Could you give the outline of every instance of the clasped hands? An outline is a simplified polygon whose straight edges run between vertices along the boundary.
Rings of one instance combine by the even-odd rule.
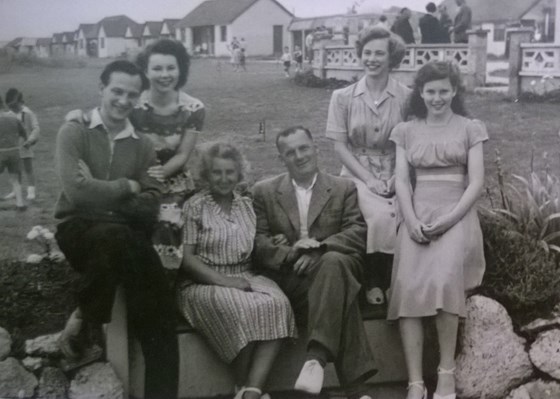
[[[309,274],[314,271],[318,263],[317,263],[322,252],[323,245],[318,241],[312,238],[303,238],[294,243],[286,259],[288,263],[293,263],[293,270],[298,275],[304,275]],[[283,234],[278,234],[272,237],[272,243],[275,245],[289,245],[287,237]]]
[[[383,197],[391,197],[394,193],[395,187],[394,189],[395,183],[395,175],[386,181],[378,179],[371,175],[370,175],[365,182],[364,182],[369,190],[375,194],[379,195]]]
[[[449,215],[444,215],[439,217],[434,221],[432,223],[426,224],[417,219],[411,223],[407,225],[410,237],[416,242],[420,244],[429,244],[433,240],[437,239],[451,228],[455,224]]]

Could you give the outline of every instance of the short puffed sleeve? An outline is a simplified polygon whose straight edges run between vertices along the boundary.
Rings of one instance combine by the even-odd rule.
[[[194,196],[189,199],[183,206],[183,219],[184,223],[183,228],[183,245],[196,245],[198,241],[198,235],[200,228],[202,208],[202,204],[203,200],[200,196]]]
[[[401,122],[395,126],[391,132],[389,139],[395,143],[398,146],[402,148],[406,148],[406,133],[408,129],[407,128],[408,124],[405,122]]]
[[[474,119],[469,121],[466,126],[466,129],[469,149],[481,142],[484,142],[488,140],[488,135],[485,124],[479,120]]]
[[[194,130],[198,132],[202,130],[204,122],[205,116],[205,109],[202,105],[201,107],[197,109],[193,112],[190,115],[187,122],[186,128]]]
[[[348,116],[348,103],[349,99],[347,95],[345,95],[346,89],[340,89],[333,92],[329,106],[326,130],[326,137],[336,141],[347,142],[348,136],[348,128],[347,124]]]

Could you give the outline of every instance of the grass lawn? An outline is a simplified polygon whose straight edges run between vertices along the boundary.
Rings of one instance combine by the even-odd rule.
[[[275,135],[280,129],[293,125],[304,125],[310,128],[317,140],[322,167],[333,174],[338,172],[340,164],[333,152],[331,143],[324,137],[330,91],[323,89],[311,89],[295,86],[292,81],[285,78],[280,64],[273,62],[248,63],[248,72],[235,74],[227,63],[206,59],[195,59],[192,65],[191,74],[186,89],[190,94],[201,99],[207,107],[207,120],[199,142],[219,139],[231,141],[242,149],[252,166],[251,181],[276,174],[284,170],[277,157],[274,142]],[[10,87],[20,88],[27,103],[37,114],[41,125],[42,136],[36,147],[35,165],[37,178],[38,198],[25,213],[15,213],[12,201],[0,201],[0,260],[24,259],[28,254],[37,250],[33,243],[25,242],[25,236],[32,226],[38,224],[54,228],[53,209],[60,187],[54,171],[54,153],[56,133],[67,111],[77,108],[87,109],[99,104],[98,78],[105,61],[95,60],[88,67],[79,69],[53,69],[21,68],[0,75],[0,93],[4,94]],[[485,147],[487,178],[487,184],[493,192],[496,187],[495,149],[500,149],[506,172],[526,175],[530,169],[532,147],[535,147],[535,167],[541,171],[546,163],[541,154],[547,151],[551,172],[559,174],[560,165],[559,140],[560,116],[557,105],[545,104],[525,104],[508,102],[496,94],[467,96],[467,106],[473,116],[486,122],[491,139]],[[48,279],[64,272],[57,269],[34,274],[36,279]],[[5,173],[0,178],[0,192],[2,196],[11,190]],[[266,141],[258,134],[259,122],[266,120]],[[0,270],[0,276],[4,273],[5,290],[11,282],[4,270]],[[61,312],[56,323],[60,329],[66,312]],[[42,333],[50,333],[48,325]],[[12,275],[17,272],[11,266]]]

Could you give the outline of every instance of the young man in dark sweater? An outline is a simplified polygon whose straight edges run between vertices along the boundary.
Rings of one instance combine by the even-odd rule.
[[[108,64],[100,76],[101,105],[83,117],[83,121],[68,121],[59,129],[56,148],[56,169],[63,187],[56,206],[55,217],[62,220],[57,229],[56,237],[58,244],[73,268],[81,274],[83,280],[78,291],[78,306],[69,319],[59,341],[61,350],[66,357],[78,359],[83,352],[85,343],[83,337],[89,326],[109,322],[117,285],[121,285],[125,290],[128,320],[141,344],[146,364],[145,399],[175,399],[177,395],[178,358],[173,297],[160,260],[151,243],[151,229],[157,218],[162,185],[148,174],[146,169],[156,164],[155,152],[149,140],[143,136],[136,134],[128,118],[147,82],[142,72],[133,64],[127,61],[116,61]]]

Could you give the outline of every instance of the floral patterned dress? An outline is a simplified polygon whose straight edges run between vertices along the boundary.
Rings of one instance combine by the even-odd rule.
[[[203,103],[197,99],[179,91],[177,111],[169,115],[158,115],[150,103],[148,92],[144,92],[140,100],[141,105],[132,112],[130,119],[136,130],[150,138],[154,145],[159,163],[163,165],[175,155],[186,132],[200,132],[203,126],[205,111]],[[181,233],[183,222],[181,212],[183,204],[194,192],[194,182],[186,166],[166,179],[164,183],[165,188],[160,207],[159,220],[153,236],[154,246],[160,257],[164,266],[168,269],[178,269],[182,259],[182,242]]]

